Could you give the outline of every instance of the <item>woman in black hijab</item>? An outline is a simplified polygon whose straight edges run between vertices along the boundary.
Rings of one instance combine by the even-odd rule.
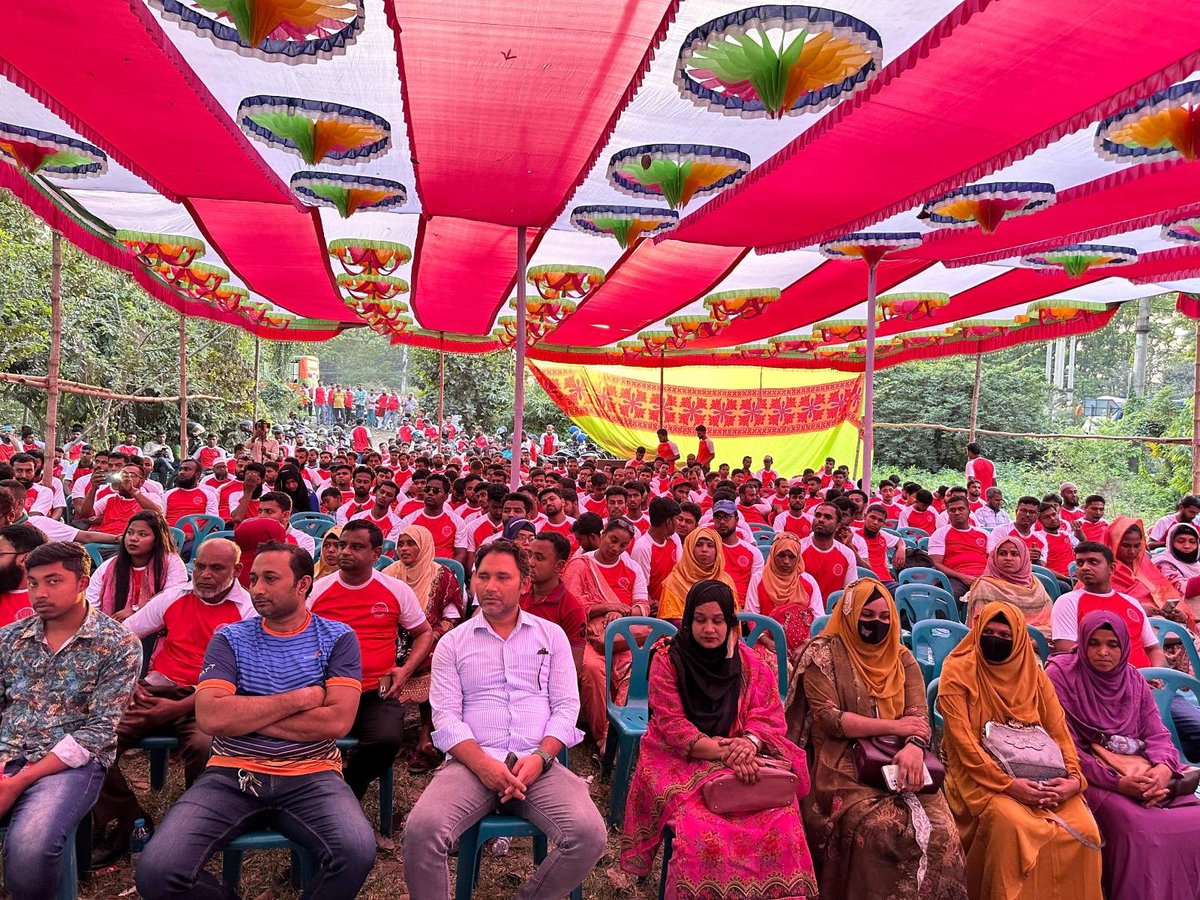
[[[305,485],[304,479],[298,470],[289,466],[281,469],[277,478],[277,485],[279,491],[288,495],[292,501],[292,514],[313,511],[311,496]]]
[[[732,590],[722,581],[709,580],[696,583],[688,592],[680,630],[672,641],[668,652],[676,674],[679,694],[685,716],[704,735],[715,738],[728,737],[737,715],[742,673],[741,655],[736,652],[739,629]]]

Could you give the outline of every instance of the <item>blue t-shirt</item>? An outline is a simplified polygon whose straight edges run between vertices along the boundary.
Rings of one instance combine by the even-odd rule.
[[[218,628],[209,644],[196,691],[223,686],[241,696],[262,696],[282,693],[316,685],[361,687],[361,661],[358,640],[348,626],[312,614],[303,628],[290,634],[278,634],[269,630],[258,616]],[[341,769],[341,756],[333,740],[293,741],[252,733],[244,735],[214,737],[209,765],[241,768],[269,774],[300,775],[320,771]]]

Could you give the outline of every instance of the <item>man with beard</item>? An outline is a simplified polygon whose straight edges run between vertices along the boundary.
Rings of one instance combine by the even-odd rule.
[[[369,467],[359,466],[352,470],[351,495],[339,508],[336,515],[337,524],[343,525],[353,517],[368,511],[374,506],[375,502],[371,496],[371,491],[374,484],[374,473]],[[339,479],[343,472],[342,466],[335,470],[334,481],[334,486],[340,488]]]
[[[185,785],[190,786],[208,764],[212,738],[201,730],[195,721],[195,693],[209,641],[219,627],[255,616],[249,594],[236,579],[240,569],[240,549],[227,539],[209,539],[198,547],[190,582],[174,585],[159,593],[123,623],[142,640],[158,634],[146,676],[139,681],[132,701],[117,726],[117,757],[149,736],[176,737],[184,764]],[[102,838],[93,857],[93,867],[110,865],[126,852],[135,819],[151,819],[142,807],[116,763],[108,770],[92,819]]]
[[[872,503],[867,509],[863,517],[861,532],[855,535],[852,541],[852,547],[861,559],[890,590],[894,590],[895,572],[903,568],[905,557],[905,542],[895,534],[883,530],[887,517],[887,508],[881,503]],[[888,552],[895,547],[893,556],[889,563]]]
[[[350,516],[348,521],[364,521],[372,523],[382,531],[385,540],[395,543],[403,526],[399,517],[393,512],[392,507],[400,490],[393,481],[384,481],[376,485],[373,502],[369,509],[357,512]]]
[[[793,534],[801,540],[809,535],[812,530],[811,521],[805,513],[807,497],[805,487],[796,484],[788,489],[788,509],[777,514],[772,524],[775,533],[787,532]]]
[[[444,474],[431,473],[425,481],[422,509],[409,514],[402,519],[401,526],[418,525],[425,527],[432,536],[436,557],[452,558],[465,566],[467,559],[467,537],[464,521],[445,505],[449,494],[450,481]]]
[[[805,571],[817,581],[823,597],[828,598],[835,591],[843,590],[857,579],[857,561],[852,549],[835,539],[841,513],[833,503],[823,502],[812,509],[812,534],[801,540],[801,554],[804,561]]]
[[[988,533],[971,525],[969,504],[965,496],[956,493],[949,498],[946,511],[949,523],[937,529],[930,537],[927,551],[936,568],[949,578],[954,596],[960,599],[983,572],[987,564],[988,550]]]
[[[101,482],[94,472],[84,499],[81,514],[83,519],[98,520],[95,530],[114,535],[123,533],[129,520],[135,513],[146,510],[162,514],[162,508],[149,493],[143,490],[144,472],[140,465],[130,463],[120,469],[120,478],[112,487],[112,492],[97,498]]]
[[[743,538],[738,531],[739,512],[738,507],[732,499],[721,498],[715,501],[713,508],[713,526],[721,540],[725,563],[725,571],[734,581],[737,604],[739,610],[744,604],[747,591],[752,577],[763,569],[764,561],[761,553],[753,543]]]
[[[47,516],[56,519],[61,519],[65,506],[55,506],[55,491],[52,487],[36,483],[37,461],[30,453],[18,453],[13,456],[10,462],[16,480],[22,483],[26,489],[26,508],[29,513]]]
[[[260,498],[265,489],[266,468],[262,463],[252,462],[245,467],[242,478],[241,489],[231,491],[228,496],[230,510],[229,519],[236,524],[240,524],[247,519],[258,515]]]
[[[84,473],[77,470],[75,477],[71,484],[70,497],[73,518],[79,518],[83,500],[90,482],[91,477],[97,472],[102,476],[108,473],[110,468],[110,455],[105,450],[93,453],[88,471]]]
[[[29,553],[47,542],[46,536],[31,524],[8,525],[0,529],[0,628],[35,613],[29,601],[27,577],[24,562]]]
[[[1083,518],[1085,514],[1085,508],[1081,505],[1077,486],[1071,482],[1064,482],[1060,485],[1059,494],[1063,500],[1059,512],[1060,518],[1063,524],[1069,527],[1074,522]]]
[[[215,492],[199,485],[200,470],[199,463],[192,459],[185,459],[180,464],[176,478],[175,487],[165,492],[165,517],[168,525],[174,526],[184,516],[205,514],[215,516],[217,513],[218,499]]]
[[[649,504],[649,528],[635,539],[630,555],[641,568],[646,579],[651,606],[651,614],[656,614],[663,583],[678,561],[682,551],[682,545],[676,534],[676,521],[681,506],[669,497],[655,497]]]
[[[571,533],[571,528],[575,520],[566,514],[561,489],[553,485],[542,489],[538,494],[538,498],[545,520],[539,529],[539,533],[555,533],[561,535],[571,543],[573,550],[575,545]]]

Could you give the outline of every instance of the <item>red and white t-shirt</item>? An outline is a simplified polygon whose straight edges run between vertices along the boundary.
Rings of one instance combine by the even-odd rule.
[[[957,529],[949,524],[936,530],[930,537],[927,551],[931,557],[941,555],[944,566],[974,578],[982,574],[987,562],[988,548],[988,533],[977,528]]]
[[[665,543],[657,543],[649,533],[644,533],[634,541],[630,555],[634,562],[638,564],[647,581],[649,598],[656,603],[660,600],[662,585],[681,555],[681,543],[678,537],[672,533]]]
[[[396,666],[397,640],[400,627],[411,631],[428,621],[415,594],[406,583],[373,569],[370,578],[361,585],[353,586],[346,583],[339,572],[321,578],[314,585],[307,601],[308,609],[315,614],[346,624],[354,630],[359,642],[362,660],[362,687],[364,692],[378,688],[379,677]]]
[[[93,526],[93,530],[115,535],[122,534],[130,519],[144,508],[136,498],[126,498],[116,493],[112,493],[95,501],[93,506],[94,514],[102,519],[99,524]]]
[[[570,542],[572,551],[578,548],[578,542],[576,536],[572,533],[571,528],[576,520],[570,517],[564,517],[563,521],[559,523],[552,523],[547,520],[538,527],[538,533],[550,532],[559,534],[566,538]],[[467,527],[470,529],[474,527],[474,523],[468,523]]]
[[[1021,535],[1017,530],[1015,524],[1009,523],[995,527],[989,535],[988,548],[989,553],[1004,540],[1011,539],[1021,540],[1032,552],[1036,547],[1040,552],[1039,564],[1043,564],[1048,555],[1048,546],[1044,532],[1031,528],[1029,535]]]
[[[402,526],[400,518],[388,509],[382,518],[376,518],[373,513],[373,502],[364,510],[360,510],[350,515],[347,521],[365,521],[373,523],[382,531],[384,540],[395,542]]]
[[[1129,664],[1139,668],[1151,665],[1143,647],[1157,645],[1157,638],[1140,603],[1128,595],[1113,591],[1103,594],[1092,593],[1083,589],[1078,589],[1061,595],[1054,603],[1051,615],[1052,639],[1077,642],[1079,638],[1078,627],[1084,616],[1093,611],[1100,610],[1109,611],[1123,618],[1131,638]]]
[[[937,529],[937,513],[932,509],[928,508],[922,512],[913,507],[907,507],[902,510],[898,520],[898,527],[906,527],[919,528],[931,536]]]
[[[974,479],[980,481],[982,493],[986,493],[989,488],[995,486],[995,468],[993,462],[981,456],[968,461],[965,468],[965,476],[967,481]]]
[[[358,517],[361,513],[366,512],[372,509],[374,505],[374,499],[369,497],[364,501],[360,503],[353,498],[353,493],[351,493],[351,499],[338,508],[335,518],[337,524],[343,525],[352,518]]]
[[[1073,509],[1069,509],[1064,506],[1060,506],[1059,511],[1060,520],[1066,525],[1070,526],[1070,523],[1083,518],[1085,514],[1085,510],[1081,505]]]
[[[485,515],[474,519],[464,526],[466,543],[465,548],[469,552],[476,552],[482,544],[502,532],[503,522],[497,524]]]
[[[1106,543],[1110,524],[1104,519],[1092,521],[1085,518],[1080,520],[1080,528],[1086,540],[1101,543]]]
[[[594,513],[606,521],[608,517],[608,506],[606,498],[602,497],[598,499],[588,495],[580,502],[585,511]]]
[[[748,524],[758,524],[765,525],[769,524],[763,510],[762,506],[758,505],[746,506],[739,502],[737,506],[738,511],[742,519]]]
[[[793,516],[790,511],[786,510],[775,516],[773,523],[773,528],[776,533],[788,532],[801,539],[809,536],[812,531],[812,521],[807,515]]]
[[[176,487],[166,491],[164,495],[165,505],[165,517],[168,525],[174,526],[181,518],[190,515],[217,515],[218,505],[218,498],[215,492],[207,488],[199,487],[188,489]]]
[[[22,619],[34,615],[34,611],[29,601],[28,589],[26,588],[0,594],[0,628]]]
[[[239,489],[228,492],[227,501],[229,508],[230,514],[225,517],[230,519],[232,511],[236,509],[240,503],[244,494],[244,490]],[[252,499],[248,501],[245,517],[250,518],[257,517],[259,513],[260,503],[260,499]],[[263,492],[269,489],[264,485]]]
[[[647,580],[642,570],[627,553],[623,553],[615,563],[606,566],[597,559],[594,551],[589,554],[601,575],[619,598],[625,603],[632,605],[642,604],[648,607],[649,602]]]
[[[853,550],[836,540],[829,549],[823,550],[814,545],[813,538],[809,536],[801,541],[801,553],[804,563],[805,571],[815,579],[821,590],[823,598],[827,598],[836,591],[843,590],[857,579],[857,563]]]
[[[443,508],[443,512],[436,516],[429,516],[423,509],[405,516],[400,523],[402,528],[411,525],[419,525],[429,530],[433,539],[436,557],[451,558],[456,548],[466,548],[467,540],[465,523],[457,514],[450,510]]]
[[[212,447],[204,446],[198,450],[195,457],[199,465],[202,470],[211,470],[216,460],[225,457],[226,453],[222,447]]]
[[[724,558],[724,569],[734,582],[738,609],[743,608],[749,585],[753,576],[762,570],[764,563],[762,553],[754,543],[743,539],[739,536],[737,544],[720,543]]]
[[[257,616],[247,591],[236,579],[226,597],[217,603],[208,603],[196,596],[190,582],[169,587],[148,601],[146,605],[125,621],[126,627],[141,639],[166,629],[166,634],[158,639],[149,663],[149,671],[160,673],[179,686],[194,686],[198,682],[208,644],[217,629],[228,624]]]
[[[629,522],[635,527],[640,535],[644,535],[648,532],[650,525],[650,518],[644,513],[637,519],[627,517]]]
[[[217,487],[218,505],[218,510],[217,514],[224,520],[229,520],[231,516],[230,498],[235,492],[240,496],[242,492],[242,482],[235,479],[231,479],[222,483]]]
[[[1069,577],[1069,568],[1075,558],[1074,550],[1077,540],[1070,530],[1060,527],[1058,533],[1040,532],[1047,544],[1047,552],[1044,556],[1042,564],[1056,574],[1065,578]]]
[[[853,539],[854,549],[879,579],[886,582],[894,580],[894,576],[888,561],[888,550],[903,542],[900,537],[890,532],[880,530],[873,538],[869,538],[862,531],[855,533]]]

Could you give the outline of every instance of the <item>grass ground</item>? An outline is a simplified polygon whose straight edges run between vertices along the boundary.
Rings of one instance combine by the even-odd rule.
[[[402,762],[396,762],[396,834],[391,839],[377,835],[378,852],[374,869],[359,895],[363,900],[395,900],[408,896],[403,876],[401,824],[433,774],[410,775]],[[289,854],[285,851],[264,851],[245,854],[240,893],[247,900],[283,900],[300,896],[289,884]],[[496,900],[513,897],[522,881],[533,872],[531,840],[515,839],[507,857],[493,857],[485,850],[475,897]],[[649,900],[658,896],[657,874],[641,885],[617,868],[619,845],[618,834],[610,829],[608,849],[584,884],[584,897],[602,900],[633,898]],[[160,792],[149,791],[148,757],[140,751],[125,754],[121,762],[125,774],[137,792],[146,811],[158,822],[183,791],[182,767],[172,759],[167,786]],[[80,885],[79,897],[89,900],[136,897],[130,863],[127,857],[119,865],[93,874],[89,883]],[[602,814],[608,811],[610,786],[602,781],[590,740],[570,752],[571,771],[590,781],[590,791]],[[378,793],[374,786],[362,803],[369,821],[378,826]],[[219,856],[208,866],[219,877]],[[455,875],[456,859],[451,857],[451,884]]]

